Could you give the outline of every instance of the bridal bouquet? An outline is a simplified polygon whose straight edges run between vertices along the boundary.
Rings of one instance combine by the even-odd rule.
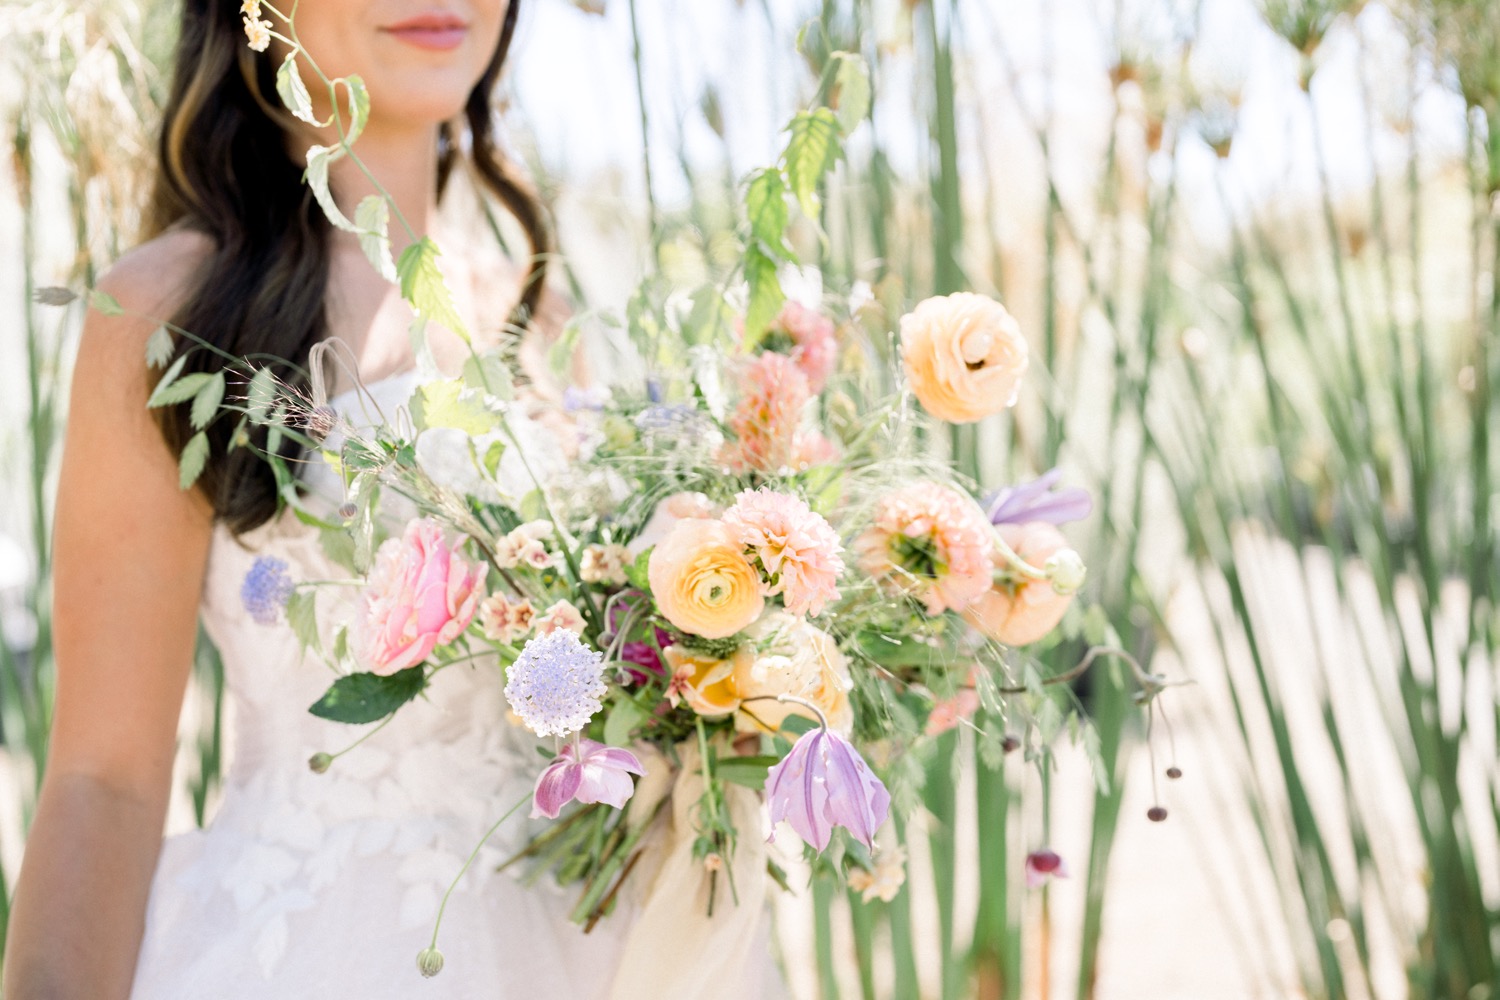
[[[574,919],[589,925],[610,911],[668,794],[650,773],[696,768],[702,793],[689,810],[712,909],[721,874],[732,896],[736,840],[762,831],[737,829],[727,802],[732,785],[757,789],[820,870],[888,900],[903,880],[900,849],[876,837],[893,808],[914,812],[921,779],[918,745],[958,724],[974,728],[984,753],[1039,752],[1067,726],[1096,746],[1089,723],[1043,693],[1089,665],[1046,678],[1018,649],[1046,638],[1064,619],[1086,569],[1057,526],[1089,513],[1087,493],[1057,488],[1057,472],[1025,484],[976,484],[957,474],[935,446],[952,430],[1008,409],[1024,389],[1028,347],[1016,320],[995,300],[969,292],[926,299],[900,317],[870,294],[787,296],[781,282],[801,268],[787,234],[795,211],[817,230],[820,183],[840,158],[843,138],[866,114],[870,88],[859,56],[832,53],[816,105],[793,118],[781,158],[747,179],[741,257],[720,283],[684,290],[646,281],[612,341],[630,347],[632,376],[566,390],[558,400],[520,392],[499,349],[474,352],[457,377],[430,376],[373,425],[352,423],[328,403],[321,368],[335,347],[315,347],[310,373],[288,385],[271,366],[242,363],[243,386],[229,386],[224,372],[185,372],[176,339],[192,335],[165,325],[147,346],[152,363],[166,366],[150,405],[190,405],[197,428],[224,414],[239,423],[233,446],[257,448],[274,467],[294,514],[325,532],[325,549],[348,567],[359,593],[349,617],[320,623],[313,581],[293,580],[277,559],[258,560],[242,585],[246,610],[269,627],[289,627],[337,672],[313,714],[357,726],[389,721],[452,668],[501,671],[509,714],[494,724],[526,727],[541,741],[530,816],[554,821],[515,860],[581,886]],[[372,195],[349,221],[327,193],[327,163],[352,151],[369,104],[358,79],[326,82],[343,142],[308,150],[308,181],[334,224],[358,233],[373,265],[396,280],[420,317],[464,333],[442,281],[436,244],[422,237],[391,261],[386,205]],[[334,518],[301,503],[290,442],[336,469],[345,494]],[[278,74],[278,90],[292,112],[315,124],[295,49]],[[181,454],[182,485],[192,485],[209,447],[202,433]],[[563,370],[582,320],[553,349]],[[1148,700],[1161,681],[1134,668]],[[434,947],[418,963],[430,975],[442,965]],[[322,752],[309,762],[320,773],[335,762]],[[108,311],[119,307],[97,292],[91,304]]]

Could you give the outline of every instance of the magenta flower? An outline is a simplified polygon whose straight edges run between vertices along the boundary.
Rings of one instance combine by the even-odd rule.
[[[873,849],[873,835],[888,817],[890,797],[885,786],[846,739],[822,727],[802,734],[786,757],[769,770],[766,783],[772,825],[785,820],[805,842],[820,852],[827,847],[833,826],[845,826],[860,842]]]
[[[1027,887],[1036,889],[1054,878],[1065,878],[1069,875],[1066,864],[1060,855],[1048,848],[1032,852],[1027,856],[1025,866]]]
[[[644,769],[637,757],[628,750],[609,746],[583,737],[577,743],[567,742],[557,756],[538,778],[534,793],[532,818],[544,817],[555,820],[564,805],[574,800],[585,803],[603,802],[620,809],[632,797],[635,786],[629,775],[644,775]]]

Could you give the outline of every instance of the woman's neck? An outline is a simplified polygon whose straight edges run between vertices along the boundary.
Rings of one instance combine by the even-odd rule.
[[[351,156],[341,157],[330,166],[330,180],[336,203],[352,220],[359,202],[368,195],[379,193],[375,181],[394,201],[397,211],[391,214],[389,230],[393,250],[397,255],[412,239],[401,223],[402,218],[418,239],[426,235],[437,214],[437,187],[438,157],[436,127],[427,126],[408,129],[368,129],[360,136],[354,149],[358,162]]]

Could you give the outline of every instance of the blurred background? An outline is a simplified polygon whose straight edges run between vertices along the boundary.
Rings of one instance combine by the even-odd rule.
[[[735,250],[737,182],[780,149],[779,127],[812,96],[831,50],[859,51],[873,68],[874,106],[824,192],[826,240],[800,232],[806,286],[899,310],[924,295],[970,288],[998,296],[1020,320],[1033,346],[1032,373],[1016,411],[940,446],[981,483],[999,485],[1057,466],[1096,497],[1095,515],[1073,533],[1090,566],[1091,628],[1174,680],[1148,734],[1126,676],[1100,667],[1076,690],[1095,720],[1107,781],[1063,738],[1051,762],[987,761],[960,730],[931,747],[924,812],[900,830],[911,858],[908,886],[888,904],[819,885],[777,905],[780,944],[799,998],[1500,998],[1500,617],[1496,611],[1500,449],[1500,4],[1481,0],[531,0],[502,97],[510,154],[526,163],[555,215],[564,257],[561,280],[581,306],[618,311],[645,273],[690,284],[721,271]],[[131,242],[177,14],[173,0],[4,0],[0,5],[0,126],[10,158],[0,174],[0,864],[8,897],[40,779],[50,710],[48,515],[79,309],[35,305],[36,287],[86,284]],[[205,646],[183,717],[177,828],[211,814],[223,738],[218,661]],[[1060,852],[1072,874],[1042,890],[1024,888],[1024,855],[1043,846]],[[1041,655],[1057,670],[1077,660],[1066,642]]]

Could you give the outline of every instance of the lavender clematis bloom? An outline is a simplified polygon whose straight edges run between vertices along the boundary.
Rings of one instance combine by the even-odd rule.
[[[576,743],[568,742],[538,778],[535,789],[531,817],[555,819],[564,805],[574,800],[585,803],[602,802],[621,809],[634,793],[635,786],[629,774],[644,775],[644,769],[637,757],[630,751],[583,738]]]
[[[820,852],[826,848],[834,826],[843,826],[868,847],[873,848],[873,835],[888,817],[890,797],[886,788],[850,743],[838,734],[820,728],[801,735],[787,756],[769,770],[766,783],[772,826],[784,819],[803,840]]]
[[[997,491],[987,502],[987,511],[992,524],[1037,522],[1042,521],[1056,525],[1081,519],[1088,516],[1092,509],[1092,501],[1088,492],[1080,488],[1071,488],[1053,491],[1052,488],[1061,476],[1061,469],[1054,468],[1033,481]]]

